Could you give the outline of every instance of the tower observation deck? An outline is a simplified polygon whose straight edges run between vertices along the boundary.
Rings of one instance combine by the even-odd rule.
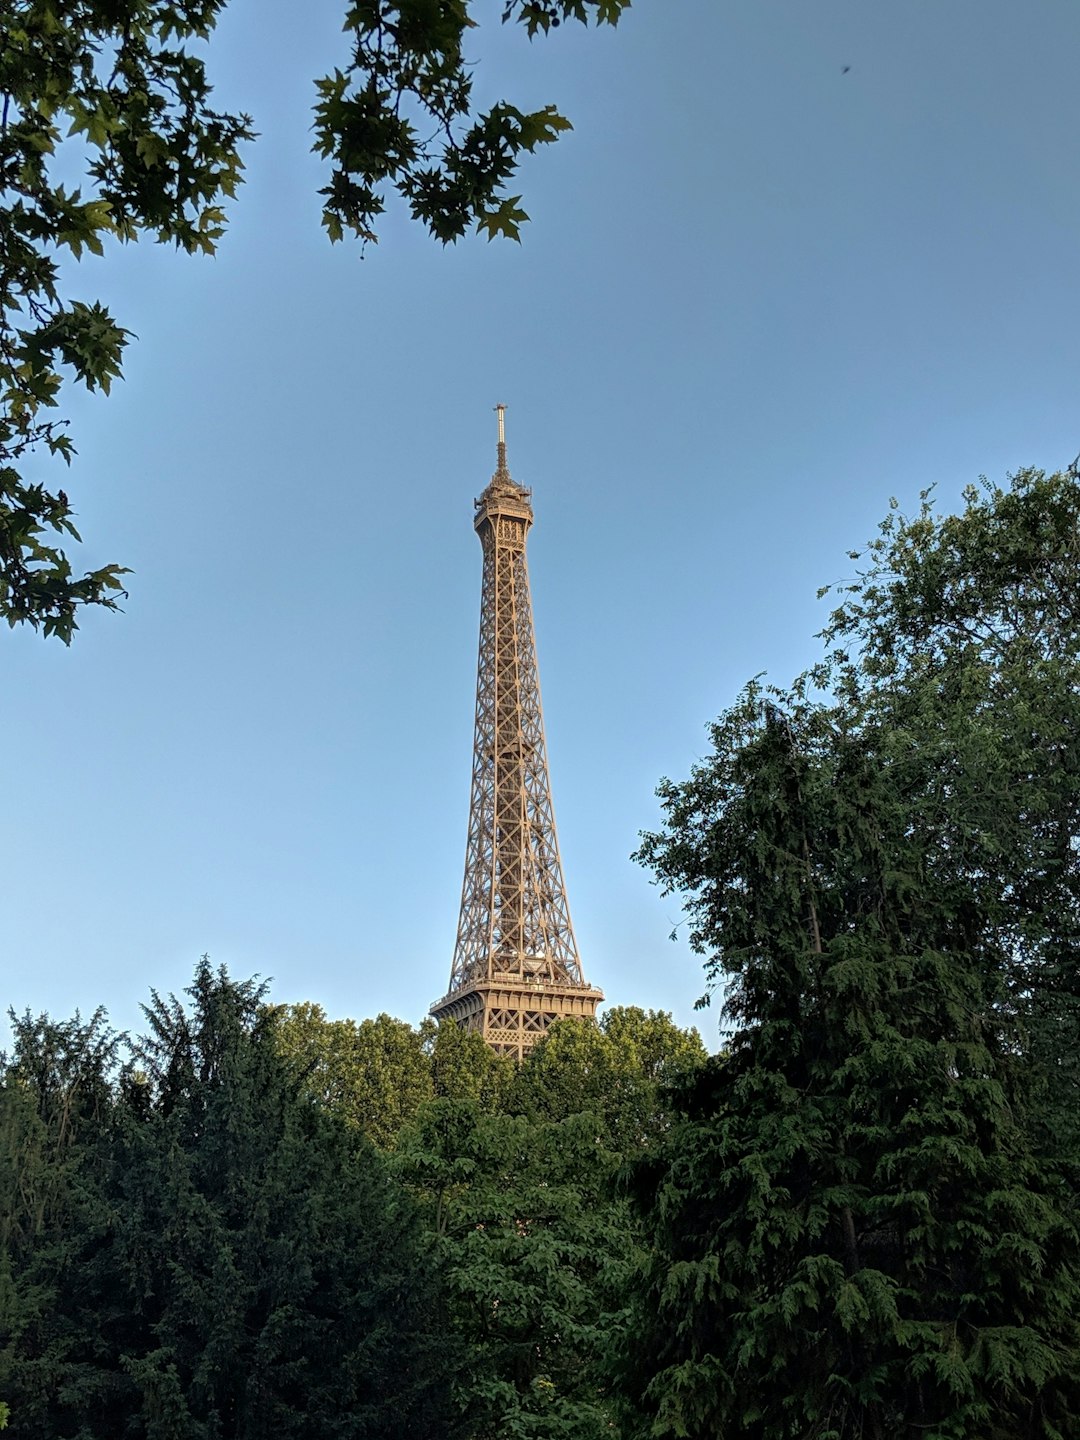
[[[521,1058],[556,1018],[593,1016],[604,994],[584,981],[569,911],[557,841],[547,761],[526,555],[526,539],[533,520],[530,491],[513,482],[507,464],[503,410],[498,406],[497,470],[476,503],[474,523],[484,554],[470,813],[460,916],[448,990],[430,1009],[435,1019],[451,1019],[480,1034],[495,1051]]]

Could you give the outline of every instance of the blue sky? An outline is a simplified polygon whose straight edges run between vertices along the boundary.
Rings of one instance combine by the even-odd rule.
[[[320,164],[309,152],[312,81],[341,58],[340,0],[234,0],[210,51],[221,103],[251,111],[260,134],[218,258],[198,261],[143,244],[82,265],[71,279],[75,296],[105,299],[137,337],[114,396],[68,399],[79,456],[65,484],[79,512],[85,566],[116,560],[134,568],[125,614],[88,616],[70,651],[27,633],[5,634],[6,823],[2,998],[59,1015],[104,1004],[120,1026],[133,1026],[149,987],[180,990],[203,951],[239,975],[270,975],[276,1000],[318,1000],[332,1015],[421,1017],[449,976],[465,845],[480,569],[471,505],[494,467],[494,403],[506,402],[511,470],[535,495],[530,561],[556,815],[583,968],[613,1002],[663,1008],[716,1044],[716,1011],[694,1016],[701,964],[670,932],[681,913],[627,857],[658,814],[652,791],[662,774],[680,778],[706,749],[704,726],[759,671],[783,682],[813,660],[827,609],[815,589],[843,577],[895,494],[908,507],[928,484],[951,506],[966,483],[1031,464],[1058,469],[1080,451],[1080,160],[1074,104],[1080,11],[1074,0],[640,0],[615,32],[566,27],[536,43],[497,26],[498,0],[472,38],[479,96],[561,106],[576,129],[523,165],[520,187],[531,218],[520,245],[471,239],[443,250],[392,211],[377,248],[329,247],[318,227]]]

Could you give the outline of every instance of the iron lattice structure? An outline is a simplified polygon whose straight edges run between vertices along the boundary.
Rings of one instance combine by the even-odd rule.
[[[584,981],[569,911],[557,841],[548,770],[526,556],[526,540],[533,518],[529,491],[513,482],[507,467],[503,407],[499,406],[498,463],[490,484],[476,502],[475,526],[483,548],[483,576],[471,800],[461,909],[448,993],[430,1008],[436,1019],[451,1019],[476,1032],[496,1051],[520,1058],[558,1017],[592,1017],[604,995]]]

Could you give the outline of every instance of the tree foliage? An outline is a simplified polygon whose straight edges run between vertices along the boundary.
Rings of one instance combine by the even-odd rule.
[[[470,1440],[558,1437],[592,1440],[611,1433],[619,1407],[610,1390],[608,1357],[623,1344],[625,1280],[638,1245],[626,1202],[614,1193],[613,1176],[622,1160],[655,1143],[670,1123],[662,1085],[703,1062],[704,1052],[696,1032],[681,1032],[665,1014],[628,1007],[609,1011],[601,1022],[564,1020],[554,1024],[519,1068],[453,1023],[424,1022],[417,1030],[383,1015],[373,1022],[329,1021],[317,1006],[280,1007],[271,1017],[279,1046],[300,1069],[309,1095],[392,1154],[394,1172],[416,1196],[430,1240],[431,1262],[445,1285],[448,1338],[459,1345],[461,1358],[451,1386],[456,1420]]]
[[[536,1119],[561,1120],[586,1111],[600,1123],[607,1145],[626,1159],[647,1148],[668,1126],[666,1087],[704,1061],[706,1053],[696,1030],[681,1031],[668,1014],[634,1007],[613,1007],[605,1011],[599,1021],[570,1019],[556,1021],[524,1060],[514,1080],[509,1099],[510,1109]]]
[[[429,1061],[424,1052],[422,1036],[408,1024],[384,1014],[361,1021],[328,1019],[320,1006],[306,1003],[277,1009],[273,1015],[273,1029],[280,1052],[289,1057],[303,1075],[305,1090],[346,1124],[364,1133],[377,1146],[390,1149],[401,1127],[433,1093]]]
[[[1040,1106],[1052,1144],[1069,1134],[1071,1153],[1080,1154],[1080,816],[1080,478],[1075,467],[1055,474],[1023,469],[1004,487],[988,484],[967,490],[962,512],[938,518],[927,493],[919,513],[909,520],[894,509],[861,557],[865,570],[844,588],[825,634],[829,654],[810,678],[834,686],[846,707],[908,746],[906,803],[924,841],[934,883],[948,888],[956,904],[976,905],[997,937],[1011,1005],[1027,1031],[1028,1052],[1039,1064],[1046,1086]]]
[[[1008,487],[969,493],[964,514],[938,521],[928,503],[914,521],[890,517],[827,631],[827,661],[786,694],[753,686],[711,729],[713,752],[684,783],[662,786],[666,825],[640,849],[664,885],[683,894],[711,981],[726,981],[731,1049],[687,1084],[662,1154],[638,1167],[634,1188],[656,1250],[643,1270],[626,1385],[648,1412],[653,1435],[984,1440],[1073,1434],[1080,1409],[1080,1258],[1068,1166],[1075,1162],[1075,1132],[1046,1121],[1047,1069],[1064,1079],[1072,1013],[1061,975],[1075,963],[1075,814],[1076,656],[1077,477],[1024,472]],[[832,697],[812,700],[813,681],[832,683]]]
[[[427,1019],[420,1027],[425,1052],[429,1058],[434,1098],[471,1101],[481,1113],[493,1113],[506,1109],[512,1091],[515,1069],[513,1060],[492,1051],[478,1034],[466,1031],[453,1022],[441,1022],[437,1027]]]
[[[97,1321],[81,1267],[83,1241],[99,1232],[103,1207],[100,1186],[104,1136],[111,1119],[112,1085],[119,1041],[100,1010],[88,1021],[53,1022],[46,1016],[11,1016],[14,1039],[13,1055],[3,1063],[0,1087],[0,1391],[14,1408],[18,1430],[29,1435],[48,1433],[49,1396],[62,1384],[71,1404],[76,1407],[96,1388],[98,1372],[85,1347]]]
[[[235,193],[241,170],[239,146],[253,135],[247,117],[215,113],[203,61],[188,48],[190,41],[207,38],[222,7],[221,0],[123,0],[119,5],[92,0],[59,6],[52,0],[4,0],[0,76],[0,611],[11,625],[25,621],[69,642],[81,605],[116,606],[123,569],[113,564],[76,578],[61,545],[65,536],[79,540],[67,494],[42,479],[41,452],[70,463],[74,448],[63,422],[54,417],[64,376],[106,393],[119,374],[127,334],[102,305],[62,295],[62,257],[101,252],[107,238],[129,241],[145,234],[187,250],[211,252],[225,222],[220,200]],[[57,175],[68,170],[65,140],[81,147],[85,180],[73,189]]]
[[[591,1115],[553,1121],[482,1112],[473,1101],[439,1099],[426,1106],[400,1137],[396,1170],[419,1200],[447,1291],[451,1333],[462,1345],[462,1362],[450,1386],[458,1417],[469,1440],[570,1440],[599,1440],[612,1432],[612,1414],[603,1362],[621,1334],[622,1280],[634,1251],[626,1206],[613,1198],[610,1182],[618,1157],[604,1147]]]
[[[189,991],[191,1006],[155,997],[147,1011],[150,1031],[120,1075],[109,1075],[83,1034],[77,1058],[94,1084],[77,1088],[50,1080],[46,1105],[29,1075],[66,1073],[42,1062],[55,1032],[42,1026],[19,1047],[2,1090],[6,1162],[41,1180],[5,1187],[3,1216],[20,1243],[6,1245],[0,1324],[0,1383],[20,1437],[128,1435],[154,1440],[340,1435],[369,1440],[404,1433],[444,1437],[445,1367],[454,1359],[445,1337],[437,1282],[426,1262],[414,1208],[374,1151],[323,1108],[311,1105],[273,1041],[258,985],[234,983],[202,964]],[[102,1090],[102,1111],[67,1171],[49,1174],[48,1148],[80,1141],[63,1116],[80,1111],[86,1091]],[[50,1212],[37,1197],[53,1193]]]
[[[481,1113],[516,1113],[532,1119],[560,1120],[585,1112],[592,1114],[610,1148],[625,1157],[647,1146],[666,1127],[665,1087],[704,1059],[705,1051],[696,1030],[682,1031],[666,1013],[614,1006],[598,1021],[569,1019],[556,1022],[519,1065],[493,1052],[478,1035],[449,1022],[423,1021],[418,1029],[385,1014],[361,1021],[329,1019],[319,1005],[305,1004],[273,1007],[272,1023],[280,1050],[302,1072],[307,1093],[384,1150],[393,1149],[401,1132],[431,1099],[472,1101]]]
[[[510,1083],[513,1063],[493,1053],[477,1035],[466,1034],[455,1025],[424,1021],[418,1029],[385,1014],[361,1021],[329,1019],[317,1004],[274,1007],[271,1020],[279,1050],[303,1073],[305,1090],[346,1124],[359,1130],[380,1149],[392,1149],[403,1126],[410,1122],[425,1103],[437,1097],[473,1100],[486,1112],[499,1108]]]
[[[65,377],[106,394],[120,373],[128,334],[101,303],[64,294],[73,271],[63,261],[145,236],[211,255],[226,226],[224,204],[235,194],[242,172],[241,147],[255,135],[249,116],[216,111],[200,46],[210,38],[226,0],[0,0],[0,616],[70,641],[83,605],[116,607],[126,571],[116,563],[76,576],[63,546],[78,537],[72,504],[51,476],[48,457],[71,463],[73,443],[56,411]],[[472,228],[516,239],[527,215],[509,189],[521,155],[555,139],[570,123],[551,106],[527,113],[505,100],[478,112],[466,39],[476,23],[468,0],[345,0],[344,27],[352,42],[349,64],[316,82],[315,147],[330,166],[322,219],[332,241],[348,233],[372,242],[389,192],[401,196],[413,217],[445,244]],[[502,19],[523,23],[532,36],[568,19],[615,24],[629,0],[507,0]],[[83,178],[74,188],[68,180],[76,148]]]
[[[596,1440],[611,1434],[625,1405],[610,1389],[610,1357],[625,1346],[625,1281],[639,1254],[629,1206],[612,1184],[622,1158],[611,1137],[654,1146],[669,1122],[656,1085],[701,1063],[700,1042],[663,1016],[630,1009],[609,1012],[604,1026],[554,1026],[545,1063],[523,1071],[454,1025],[412,1027],[386,1016],[359,1023],[329,1020],[317,1006],[271,1006],[256,982],[236,983],[202,961],[185,1002],[151,993],[145,1037],[131,1044],[110,1030],[102,1012],[88,1022],[16,1017],[14,1055],[0,1066],[0,1391],[11,1404],[16,1435],[54,1438],[123,1433],[152,1440],[194,1437],[436,1435],[447,1440]]]

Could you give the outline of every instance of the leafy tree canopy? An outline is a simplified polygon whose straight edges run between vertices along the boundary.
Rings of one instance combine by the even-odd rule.
[[[631,1007],[613,1007],[605,1011],[599,1021],[569,1019],[557,1021],[524,1060],[514,1080],[509,1099],[510,1108],[537,1119],[561,1120],[582,1112],[588,1112],[603,1124],[607,1144],[624,1156],[638,1153],[665,1131],[667,1124],[665,1087],[705,1060],[705,1049],[696,1030],[682,1031],[666,1013]]]
[[[319,1006],[307,1003],[273,1008],[273,1026],[280,1050],[302,1071],[308,1092],[383,1149],[393,1149],[402,1130],[430,1099],[473,1101],[482,1113],[516,1113],[536,1119],[559,1120],[587,1111],[602,1125],[608,1146],[624,1154],[638,1151],[665,1128],[664,1087],[706,1057],[698,1032],[680,1030],[666,1013],[614,1006],[599,1021],[557,1021],[520,1065],[493,1052],[480,1037],[449,1021],[438,1025],[426,1018],[417,1029],[386,1015],[361,1021],[329,1019]]]
[[[361,1021],[328,1019],[319,1005],[307,1003],[274,1009],[273,1028],[280,1051],[298,1064],[308,1091],[341,1120],[365,1134],[376,1146],[391,1147],[403,1123],[434,1093],[429,1063],[420,1034],[406,1023],[385,1014]]]
[[[304,1003],[273,1008],[272,1021],[278,1047],[301,1071],[307,1091],[347,1124],[361,1131],[381,1149],[392,1149],[403,1125],[410,1121],[425,1102],[439,1096],[476,1101],[485,1112],[501,1107],[513,1073],[512,1061],[494,1054],[479,1036],[467,1034],[453,1024],[437,1025],[426,1019],[418,1029],[385,1014],[361,1021],[329,1019],[318,1005]]]
[[[226,0],[0,0],[0,616],[70,642],[82,605],[116,607],[126,571],[113,563],[77,577],[62,546],[78,536],[68,495],[51,480],[47,457],[70,463],[74,446],[56,410],[65,377],[106,393],[120,374],[127,333],[102,304],[61,293],[71,272],[61,261],[144,236],[193,252],[212,253],[225,227],[224,205],[241,183],[243,145],[255,136],[249,116],[215,111],[201,45],[210,38]],[[477,23],[469,0],[346,0],[343,26],[352,39],[350,63],[316,82],[315,148],[329,165],[322,220],[332,241],[349,234],[373,242],[388,194],[398,193],[418,221],[445,244],[473,229],[516,239],[527,215],[509,189],[521,155],[553,140],[571,124],[551,106],[527,113],[506,100],[481,113],[475,105],[467,36]],[[629,0],[506,0],[501,19],[523,24],[531,37],[570,19],[615,24]],[[83,180],[75,187],[58,177],[60,144],[68,174],[73,143],[81,148]]]
[[[431,1236],[432,1249],[447,1288],[451,1334],[462,1345],[462,1361],[450,1388],[457,1415],[469,1440],[560,1440],[598,1440],[613,1433],[613,1411],[605,1375],[605,1357],[621,1343],[622,1284],[634,1250],[626,1205],[613,1199],[609,1182],[619,1158],[604,1146],[591,1116],[579,1115],[556,1121],[482,1112],[472,1100],[438,1099],[425,1106],[402,1134],[395,1160],[395,1170],[418,1198]]]

